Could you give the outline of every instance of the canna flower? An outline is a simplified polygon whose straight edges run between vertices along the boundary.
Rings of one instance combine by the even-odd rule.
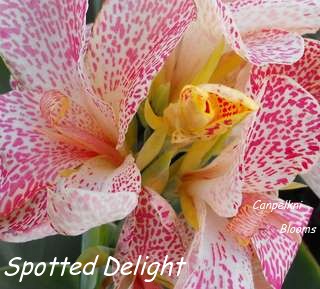
[[[298,60],[303,55],[304,47],[304,40],[299,34],[315,32],[319,27],[318,19],[319,3],[315,1],[229,1],[205,0],[196,2],[198,10],[197,20],[190,24],[182,40],[166,62],[161,72],[154,82],[155,89],[151,89],[149,97],[150,105],[146,103],[144,111],[147,124],[155,131],[137,158],[138,167],[142,170],[147,167],[160,151],[168,136],[177,149],[199,140],[210,140],[214,142],[219,135],[226,133],[249,114],[257,109],[259,104],[253,102],[251,98],[245,96],[244,86],[251,63],[259,66],[271,63],[280,64],[291,64]],[[219,98],[225,107],[219,107],[216,102]],[[167,97],[170,102],[169,106],[164,105]],[[240,102],[244,107],[239,107]]]
[[[202,169],[185,173],[182,177],[181,192],[190,197],[189,208],[194,211],[185,217],[194,218],[193,225],[199,229],[188,253],[188,259],[193,261],[183,273],[175,288],[265,288],[273,288],[280,289],[301,241],[301,231],[280,233],[279,228],[283,224],[296,228],[306,226],[312,211],[310,207],[301,204],[299,209],[279,209],[274,212],[262,209],[256,211],[252,206],[256,200],[280,204],[284,201],[277,198],[277,191],[292,182],[296,175],[308,172],[318,162],[320,153],[319,139],[320,117],[320,105],[312,94],[317,94],[318,79],[314,72],[319,42],[311,40],[306,40],[305,55],[295,66],[273,64],[261,67],[253,66],[249,76],[248,89],[254,100],[260,104],[260,109],[253,115],[247,119],[240,133],[240,139],[232,143],[215,159],[207,166]]]
[[[184,30],[195,15],[193,1],[106,1],[93,26],[86,26],[87,1],[74,0],[60,1],[34,1],[0,0],[0,52],[12,73],[13,91],[0,96],[1,163],[0,206],[0,240],[23,241],[58,233],[75,235],[80,234],[95,226],[123,218],[135,208],[141,188],[140,172],[124,146],[126,130],[140,103],[146,96],[152,79],[162,65],[165,58],[179,40]]]
[[[306,172],[314,165],[319,157],[319,146],[317,138],[319,108],[313,97],[293,79],[281,75],[255,78],[255,74],[251,73],[251,81],[261,80],[262,84],[245,88],[250,72],[250,64],[256,65],[253,70],[268,64],[292,64],[303,56],[305,41],[299,34],[316,31],[319,27],[318,18],[319,4],[315,1],[197,1],[198,18],[188,29],[179,45],[166,62],[163,69],[154,82],[154,87],[144,108],[145,121],[154,131],[137,156],[137,164],[143,171],[143,181],[161,193],[174,172],[180,178],[179,195],[184,216],[193,227],[198,229],[188,254],[188,267],[180,277],[175,288],[259,288],[263,286],[280,288],[296,252],[301,236],[288,234],[279,234],[279,221],[296,226],[305,226],[312,210],[304,205],[301,211],[274,212],[272,221],[268,222],[269,212],[257,212],[246,215],[246,210],[251,204],[246,197],[248,192],[254,197],[265,196],[267,192],[276,195],[277,190],[292,182],[296,174]],[[206,164],[221,151],[224,141],[228,138],[231,128],[248,116],[241,142],[231,146],[206,168],[199,171],[192,171]],[[187,153],[171,167],[170,163],[180,148]],[[232,224],[243,224],[244,231],[237,232]],[[269,259],[270,255],[278,260],[275,268]],[[220,108],[216,102],[219,97],[226,104]],[[270,202],[283,202],[274,196],[269,198]],[[158,153],[169,147],[169,151],[157,158]],[[172,102],[167,107],[163,105],[167,98]],[[230,113],[222,110],[230,107]],[[221,117],[224,112],[229,113],[226,117]],[[239,109],[239,102],[244,106]],[[228,41],[224,44],[223,38]],[[276,240],[270,244],[271,239]]]
[[[169,203],[157,193],[145,187],[142,191],[139,197],[139,202],[136,208],[127,218],[123,226],[116,249],[116,258],[121,262],[130,262],[134,264],[139,260],[139,256],[149,264],[154,262],[158,262],[163,266],[165,260],[174,264],[180,261],[185,255],[193,236],[192,230],[184,224],[176,215]],[[168,287],[173,283],[179,269],[177,266],[166,266],[164,276],[158,274],[154,281],[150,283],[144,281],[144,279],[151,279],[146,275],[139,275],[135,276],[131,275],[128,276],[120,275],[115,278],[115,288],[147,288],[163,288],[158,284],[162,284]]]

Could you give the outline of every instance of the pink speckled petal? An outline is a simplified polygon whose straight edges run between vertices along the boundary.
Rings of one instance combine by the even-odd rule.
[[[246,136],[246,148],[244,156],[244,163],[241,169],[244,179],[244,190],[251,192],[261,192],[279,189],[292,181],[297,174],[308,171],[318,161],[320,149],[319,145],[320,135],[320,108],[318,102],[305,90],[293,80],[285,76],[271,75],[265,79],[258,94],[257,99],[260,99],[261,107]]]
[[[302,175],[302,176],[304,180],[307,184],[320,199],[320,162],[319,162],[307,173]]]
[[[122,219],[128,215],[136,206],[139,193],[141,189],[140,182],[141,180],[140,173],[134,162],[133,158],[130,155],[119,168],[115,168],[103,157],[94,158],[88,161],[77,171],[76,171],[67,178],[61,178],[56,190],[49,191],[48,200],[48,213],[52,224],[56,231],[62,234],[75,235],[81,234],[91,228],[107,223]]]
[[[194,238],[195,232],[193,228],[188,224],[183,214],[180,214],[178,217],[178,221],[177,230],[178,230],[185,248],[189,248]]]
[[[113,123],[109,121],[108,116],[111,116],[111,112],[106,109],[105,103],[95,98],[91,98],[92,102],[90,107],[79,104],[70,98],[55,90],[51,90],[44,93],[44,94],[40,101],[40,106],[42,117],[47,120],[48,126],[52,127],[54,131],[46,132],[49,135],[54,139],[58,138],[80,147],[90,150],[102,155],[107,155],[111,161],[118,165],[124,160],[115,149],[115,144],[110,140],[108,132],[105,128],[106,128]]]
[[[186,251],[183,241],[179,233],[178,226],[180,226],[178,219],[174,211],[166,200],[162,198],[159,194],[152,191],[144,187],[140,194],[138,205],[132,214],[125,221],[116,249],[116,258],[121,262],[131,262],[136,263],[140,254],[144,257],[149,256],[148,262],[158,262],[163,263],[166,255],[168,255],[168,261],[178,262],[183,257]],[[122,276],[116,276],[116,283],[122,282]],[[172,277],[176,275],[176,268],[174,268]]]
[[[224,217],[231,217],[235,215],[242,201],[242,185],[240,173],[238,168],[239,168],[241,161],[240,145],[231,144],[208,166],[200,170],[185,175],[184,180],[184,188],[195,198],[200,198],[206,201],[217,214]]]
[[[43,237],[47,236],[46,233],[49,233],[48,228],[50,226],[44,226],[47,220],[46,206],[47,200],[47,192],[45,188],[37,191],[31,194],[31,197],[24,199],[19,206],[15,207],[11,212],[5,215],[0,213],[0,240],[11,241],[15,241],[17,242],[30,240],[39,237]],[[52,235],[54,232],[52,228],[51,228]]]
[[[315,40],[309,39],[305,39],[305,49],[303,57],[298,61],[291,65],[270,65],[262,67],[253,66],[251,73],[251,89],[253,94],[257,94],[265,77],[266,77],[272,74],[285,75],[293,79],[312,95],[320,102],[320,42]]]
[[[265,0],[233,1],[213,0],[217,15],[221,21],[224,34],[235,51],[244,56],[252,63],[256,65],[264,65],[270,63],[275,63],[290,64],[295,62],[303,55],[304,45],[303,39],[299,34],[316,31],[319,27],[319,16],[320,6],[318,1],[312,0],[301,1],[299,0],[289,0],[291,1],[277,0],[267,1]]]
[[[266,229],[261,230],[252,237],[252,244],[260,261],[264,276],[274,289],[281,289],[286,276],[297,252],[299,244],[271,225],[267,225]],[[303,227],[307,226],[309,220],[313,209],[305,205],[301,204],[301,207],[297,209],[278,209],[273,213],[279,214],[289,222],[287,223],[294,227]],[[300,234],[302,237],[303,233]]]
[[[21,0],[0,0],[0,36],[1,40],[0,53],[4,58],[20,87],[30,89],[51,89],[56,88],[70,95],[79,90],[79,76],[81,72],[79,65],[85,41],[87,0],[51,0],[47,1],[33,0],[19,1]]]
[[[20,232],[22,231],[12,231],[1,234],[1,240],[8,242],[18,243],[31,241],[33,240],[40,239],[44,238],[48,236],[56,235],[57,233],[52,227],[50,223],[46,218],[43,222],[38,225],[34,226],[26,231]]]
[[[1,158],[0,169],[1,173],[0,196],[0,218],[4,218],[10,223],[8,228],[4,228],[5,231],[15,227],[19,230],[26,231],[31,226],[38,222],[38,209],[42,208],[43,204],[38,203],[38,197],[43,203],[46,197],[41,198],[42,194],[38,193],[48,187],[55,185],[59,171],[68,168],[77,167],[85,160],[95,155],[94,153],[78,149],[72,146],[50,141],[47,137],[38,132],[37,130],[46,129],[45,123],[41,119],[39,108],[39,104],[34,100],[41,97],[35,93],[30,93],[13,91],[7,94],[0,95],[0,134],[2,139],[0,148]],[[26,211],[27,215],[20,214],[23,210]],[[19,216],[13,213],[19,211]],[[32,202],[29,200],[37,200],[37,201]],[[21,208],[20,212],[17,208]]]
[[[136,112],[141,101],[146,97],[152,80],[163,64],[165,59],[180,39],[182,34],[195,15],[194,3],[190,0],[176,1],[158,1],[154,0],[144,1],[121,1],[112,0],[106,2],[93,27],[93,35],[90,42],[86,59],[87,67],[94,85],[94,92],[113,105],[118,121],[119,134],[118,139],[119,144],[123,143],[125,134],[129,123]]]
[[[253,278],[251,270],[250,254],[245,247],[241,247],[229,233],[227,233],[225,227],[228,220],[217,216],[209,207],[202,203],[198,207],[201,212],[201,232],[197,233],[188,256],[187,263],[174,289],[196,289],[219,288],[242,289],[254,289]]]

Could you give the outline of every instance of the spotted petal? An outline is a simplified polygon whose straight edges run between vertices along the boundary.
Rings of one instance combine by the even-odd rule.
[[[119,144],[123,143],[125,134],[129,123],[136,112],[140,103],[147,95],[152,79],[160,69],[165,59],[180,39],[182,34],[195,15],[194,5],[192,0],[176,1],[122,1],[111,0],[106,2],[93,27],[93,35],[89,45],[86,61],[94,87],[94,91],[104,99],[113,104],[118,121],[119,133],[118,140]]]
[[[290,64],[295,62],[303,55],[304,43],[303,38],[298,34],[303,34],[309,32],[315,32],[319,27],[319,15],[320,7],[318,1],[312,0],[304,0],[306,1],[294,0],[286,1],[282,0],[262,1],[258,0],[248,1],[237,0],[231,1],[213,0],[216,12],[222,24],[222,29],[226,37],[234,50],[244,56],[252,63],[258,65],[262,65],[270,63],[277,63]]]
[[[39,105],[34,99],[38,99],[41,97],[34,93],[20,92],[14,91],[0,96],[0,132],[2,140],[1,145],[1,162],[0,166],[1,174],[0,199],[0,216],[10,222],[4,228],[4,232],[15,228],[21,233],[34,225],[38,224],[39,213],[30,214],[43,208],[45,198],[43,190],[46,188],[55,184],[60,171],[67,168],[77,167],[85,160],[95,155],[89,151],[78,149],[74,147],[57,142],[52,142],[45,136],[37,131],[46,128],[45,123],[41,119]],[[27,216],[20,215],[23,211],[27,212]],[[19,211],[19,215],[13,213]]]
[[[320,121],[320,108],[318,103],[309,93],[293,80],[284,76],[272,75],[269,77],[265,78],[263,84],[257,98],[260,99],[261,107],[256,116],[246,136],[246,147],[244,157],[244,163],[240,169],[242,171],[244,179],[244,190],[250,191],[261,192],[276,190],[286,185],[292,181],[297,174],[308,171],[317,161],[319,157]]]
[[[138,168],[135,166],[133,158],[129,156],[120,167],[116,168],[112,165],[103,157],[94,158],[86,162],[79,170],[72,173],[66,178],[61,178],[55,191],[51,190],[48,196],[48,213],[52,224],[56,231],[62,234],[73,235],[81,234],[91,228],[107,223],[122,219],[128,215],[137,205],[138,194],[141,188],[140,186],[141,178]]]
[[[251,89],[253,94],[257,94],[259,90],[264,79],[272,74],[282,75],[286,75],[294,80],[317,99],[320,103],[320,77],[319,73],[320,69],[320,42],[315,40],[309,39],[305,39],[305,49],[303,57],[298,61],[290,65],[271,65],[260,67],[255,66],[252,68],[250,82],[251,80]]]
[[[271,284],[274,289],[281,289],[285,278],[297,252],[299,245],[285,234],[279,232],[279,230],[271,225],[269,225],[265,230],[261,230],[252,237],[252,244],[261,263],[263,273],[267,281]],[[279,209],[275,212],[285,218],[292,227],[303,227],[307,226],[309,220],[313,209],[305,205],[301,204],[301,207],[295,210],[291,209]],[[300,234],[302,237],[303,233]]]
[[[140,194],[138,206],[130,216],[126,219],[117,245],[116,254],[117,259],[121,262],[129,262],[136,263],[140,254],[144,258],[149,257],[148,262],[159,262],[162,264],[168,254],[168,261],[178,262],[185,253],[184,241],[179,234],[181,225],[175,213],[167,201],[163,199],[160,195],[144,187]],[[177,268],[173,268],[175,273]],[[172,276],[176,276],[174,272]]]
[[[99,102],[91,102],[92,106],[84,106],[83,104],[79,104],[71,98],[55,90],[51,90],[44,93],[40,101],[40,106],[42,117],[47,120],[48,125],[53,129],[42,131],[54,140],[62,140],[73,145],[84,148],[102,155],[106,155],[110,160],[119,165],[123,160],[118,151],[115,150],[115,145],[109,137],[108,131],[105,130],[105,118],[102,119],[96,116],[108,116],[108,111],[104,110],[104,104],[97,99],[91,98],[91,100],[95,100]]]
[[[26,242],[54,235],[58,234],[57,233],[53,228],[50,223],[46,218],[43,222],[38,225],[34,226],[30,229],[22,233],[16,232],[18,231],[8,232],[6,233],[1,236],[1,240],[8,242],[18,242],[16,243]]]
[[[272,74],[285,75],[293,79],[316,98],[320,103],[320,77],[318,72],[320,71],[320,42],[312,39],[305,39],[305,49],[303,57],[298,61],[291,65],[272,65],[261,67],[254,66],[251,72],[251,89],[253,94],[257,95],[262,86],[264,79]],[[320,196],[319,187],[320,180],[319,179],[319,162],[310,172],[303,174],[303,177],[308,184],[316,194],[317,192]]]
[[[52,0],[48,1],[30,0],[23,1],[15,0],[0,0],[0,31],[1,39],[0,52],[13,74],[14,79],[19,83],[19,87],[30,89],[58,89],[69,95],[79,90],[79,62],[83,51],[86,29],[85,18],[86,20],[87,0]]]
[[[178,281],[175,287],[177,289],[200,289],[211,288],[250,289],[254,289],[253,280],[251,269],[250,255],[246,248],[239,245],[230,234],[226,232],[225,227],[228,220],[217,216],[209,207],[202,203],[198,208],[201,215],[201,230],[196,237],[192,245],[188,255],[187,264]]]
[[[21,242],[56,234],[56,233],[50,225],[48,221],[47,213],[46,209],[47,205],[47,193],[46,189],[42,189],[32,194],[31,198],[26,198],[23,203],[19,206],[15,208],[8,214],[4,216],[0,214],[0,239],[3,240],[13,242]]]

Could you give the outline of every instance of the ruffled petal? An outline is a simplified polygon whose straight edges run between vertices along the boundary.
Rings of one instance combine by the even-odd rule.
[[[195,198],[200,198],[206,201],[210,206],[218,215],[226,217],[231,217],[235,215],[242,201],[242,184],[239,169],[241,158],[240,150],[241,146],[236,146],[232,144],[227,148],[208,166],[200,170],[188,173],[182,178],[183,184],[181,188]]]
[[[24,1],[14,0],[0,0],[0,31],[1,39],[0,52],[11,71],[15,80],[19,83],[19,87],[30,89],[58,89],[68,94],[79,90],[79,76],[80,74],[79,65],[85,43],[86,21],[86,13],[88,4],[86,0],[76,0],[38,1],[28,0]]]
[[[180,39],[182,34],[195,15],[194,5],[192,0],[162,2],[156,1],[127,1],[121,2],[113,0],[105,3],[93,27],[93,35],[90,42],[86,59],[87,67],[91,75],[91,79],[94,84],[94,92],[113,105],[118,121],[119,134],[118,139],[119,144],[123,143],[125,134],[129,123],[136,112],[140,103],[147,95],[152,79],[160,69],[165,59]]]
[[[211,288],[250,289],[254,289],[250,257],[249,253],[245,247],[241,247],[229,233],[227,233],[225,227],[228,220],[217,216],[209,207],[203,203],[198,206],[201,216],[201,230],[195,238],[188,255],[187,264],[184,268],[175,287],[177,289],[200,289]]]
[[[281,233],[279,229],[270,224],[266,226],[266,228],[257,232],[252,238],[252,244],[260,261],[263,273],[268,283],[272,285],[273,288],[277,289],[281,289],[286,276],[297,252],[299,244],[291,238],[290,238],[288,233]],[[277,215],[287,222],[287,225],[296,228],[303,228],[307,226],[313,210],[313,208],[300,203],[299,206],[295,208],[286,207],[277,209],[272,213]],[[303,237],[303,232],[299,232],[299,236]],[[279,202],[284,202],[279,200]],[[266,222],[268,222],[267,218]]]
[[[130,261],[135,264],[140,254],[144,258],[149,257],[148,262],[159,262],[163,264],[166,255],[168,255],[168,262],[177,262],[184,256],[186,249],[184,246],[184,241],[180,235],[180,223],[174,211],[166,200],[156,193],[144,187],[140,194],[138,206],[130,216],[125,221],[116,249],[116,257],[121,263]],[[175,267],[171,277],[176,276],[176,269]],[[122,277],[117,276],[116,281],[118,283]]]
[[[3,140],[1,144],[1,162],[0,167],[1,171],[0,204],[0,214],[1,218],[7,218],[13,222],[10,226],[16,226],[27,230],[28,224],[34,225],[38,218],[37,214],[34,214],[34,220],[29,220],[25,222],[20,221],[31,216],[24,217],[19,213],[19,224],[15,224],[15,215],[13,212],[23,208],[28,211],[26,203],[33,199],[38,192],[55,185],[59,172],[67,168],[72,168],[78,166],[87,159],[95,155],[91,152],[83,150],[57,142],[52,142],[45,136],[37,131],[46,129],[45,123],[41,119],[39,105],[34,99],[40,97],[34,93],[20,92],[14,91],[4,95],[0,95],[0,133]],[[39,206],[35,203],[35,207]]]
[[[307,173],[302,175],[302,177],[307,184],[320,199],[320,162],[319,162]]]
[[[246,135],[246,146],[243,165],[240,167],[244,180],[244,191],[255,192],[262,192],[279,189],[292,181],[297,174],[308,171],[318,161],[320,148],[319,146],[320,134],[320,108],[318,102],[304,89],[293,80],[285,76],[271,75],[272,76],[265,78],[257,97],[261,103],[261,107],[257,114]]]
[[[305,39],[305,49],[303,57],[298,61],[290,65],[270,65],[262,67],[253,66],[251,73],[251,89],[253,94],[257,94],[261,86],[264,79],[272,74],[285,75],[293,79],[312,95],[320,102],[320,73],[319,75],[320,67],[320,42],[315,40],[309,39]]]
[[[0,216],[0,239],[6,241],[17,242],[21,242],[30,240],[34,239],[38,237],[43,237],[54,234],[56,232],[48,225],[47,218],[47,214],[46,210],[47,204],[47,189],[41,189],[36,192],[32,194],[31,198],[25,198],[23,203],[18,207],[14,208],[10,213],[4,216]]]
[[[248,204],[254,205],[255,200],[259,200],[266,204],[273,203],[282,204],[282,207],[279,207],[273,211],[262,221],[263,223],[258,231],[251,237],[252,245],[259,260],[260,267],[268,283],[275,289],[280,289],[296,254],[303,235],[303,228],[307,226],[313,210],[314,209],[301,203],[293,204],[287,204],[282,200],[272,197],[268,197],[264,194],[259,195],[253,194],[245,194],[244,198]],[[280,227],[286,226],[286,231],[281,233]],[[292,232],[292,228],[301,230],[297,232]]]
[[[302,1],[296,0],[285,1],[281,0],[263,1],[256,0],[252,1],[244,1],[240,0],[232,1],[215,0],[213,2],[218,16],[222,24],[222,29],[225,36],[235,51],[244,56],[252,63],[256,65],[264,65],[270,63],[275,63],[290,64],[295,62],[303,55],[304,45],[303,38],[297,33],[315,32],[319,27],[319,13],[320,7],[318,2],[313,0]]]
[[[62,234],[73,235],[81,234],[91,228],[107,223],[122,219],[128,215],[137,205],[138,194],[141,189],[141,178],[140,173],[134,162],[133,158],[130,155],[119,168],[115,168],[103,157],[99,157],[92,159],[87,162],[77,171],[71,172],[67,178],[61,178],[55,191],[49,191],[48,200],[48,213],[52,224],[56,231]]]
[[[59,139],[63,138],[64,141],[79,147],[88,149],[102,155],[106,155],[110,160],[119,165],[124,160],[115,148],[115,145],[109,137],[107,128],[113,123],[107,118],[110,116],[108,108],[103,102],[96,98],[92,98],[91,107],[78,104],[78,103],[69,97],[55,90],[51,90],[44,93],[40,101],[40,106],[42,117],[47,120],[48,126],[53,128],[43,132],[54,139]]]
[[[18,243],[31,241],[34,240],[41,239],[49,236],[56,235],[57,233],[53,228],[48,220],[47,220],[42,223],[36,226],[35,226],[28,230],[23,232],[8,232],[4,234],[1,236],[1,240],[8,242]]]

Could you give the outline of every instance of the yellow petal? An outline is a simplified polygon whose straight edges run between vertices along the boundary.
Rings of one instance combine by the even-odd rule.
[[[212,53],[208,61],[205,66],[201,69],[192,82],[193,85],[197,85],[205,83],[208,83],[219,62],[224,51],[225,43],[223,39],[217,46]]]
[[[284,187],[279,190],[291,190],[303,188],[309,187],[308,186],[302,183],[297,182],[293,182]]]
[[[144,116],[147,123],[151,128],[155,130],[159,128],[164,126],[165,124],[162,118],[162,117],[157,116],[154,112],[148,100],[148,98],[145,102],[144,111]]]
[[[139,152],[136,159],[136,163],[139,169],[142,170],[158,155],[162,148],[165,142],[167,134],[167,129],[164,127],[160,127],[160,128],[154,131],[153,133],[144,144],[142,148]]]
[[[73,169],[75,168],[69,168],[67,169],[61,170],[59,173],[60,176],[63,177],[67,178],[78,171],[79,171],[79,168]]]
[[[157,87],[157,88],[154,93],[154,94],[151,99],[152,108],[153,108],[155,113],[158,115],[162,115],[165,108],[168,106],[170,94],[170,83],[166,83]]]
[[[205,84],[199,86],[200,88],[205,90],[211,93],[218,95],[229,102],[236,103],[240,103],[248,110],[254,111],[259,109],[258,105],[253,99],[249,97],[245,94],[240,91],[221,84]]]
[[[220,60],[215,71],[214,72],[209,82],[212,83],[218,83],[227,85],[232,86],[232,82],[234,77],[234,74],[237,74],[246,63],[246,61],[234,52],[229,52],[231,53],[226,53]]]
[[[155,279],[155,282],[165,287],[165,288],[172,289],[174,288],[174,285],[168,280],[163,276],[159,274],[158,274]]]
[[[126,135],[126,142],[129,149],[130,150],[135,151],[135,146],[137,142],[138,134],[138,122],[136,116],[132,119],[132,120],[129,126],[128,131]]]
[[[219,138],[215,137],[209,140],[199,141],[194,142],[183,159],[179,172],[181,175],[189,171],[196,170],[194,169],[199,169],[203,158],[216,142]]]
[[[199,228],[199,225],[197,213],[192,197],[190,195],[183,191],[181,191],[179,195],[180,197],[181,208],[185,218],[188,223],[191,226],[196,230],[200,229]]]
[[[165,187],[169,179],[170,165],[172,159],[175,155],[177,150],[173,149],[164,153],[155,160],[142,174],[142,184],[147,187],[149,187],[153,189],[159,193],[161,193]]]
[[[205,166],[212,157],[219,155],[225,147],[225,143],[229,136],[231,132],[230,128],[227,132],[217,137],[217,141],[213,143],[212,147],[210,148],[202,159],[201,166]]]
[[[82,267],[84,267],[87,263],[92,262],[94,262],[97,256],[99,256],[97,263],[97,267],[101,267],[105,265],[109,256],[110,252],[109,248],[101,246],[92,246],[94,247],[90,247],[84,250],[78,258],[77,261],[78,262],[82,263]]]

